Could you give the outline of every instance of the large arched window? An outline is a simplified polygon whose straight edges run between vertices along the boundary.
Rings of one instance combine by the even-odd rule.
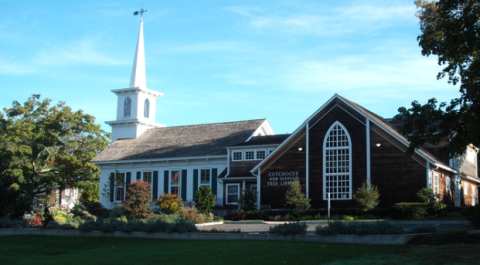
[[[130,117],[131,115],[131,99],[128,97],[127,97],[124,102],[124,111],[123,116],[126,117]]]
[[[351,140],[347,131],[341,123],[337,121],[330,128],[326,134],[324,141],[323,150],[323,198],[328,200],[328,192],[330,195],[330,199],[335,200],[350,200],[352,197],[352,180],[351,167],[352,163]]]
[[[145,99],[144,106],[144,116],[145,118],[149,118],[149,100],[147,99]]]

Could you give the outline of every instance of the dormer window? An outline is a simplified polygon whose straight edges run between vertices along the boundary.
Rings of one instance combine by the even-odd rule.
[[[233,154],[233,159],[231,160],[236,161],[241,161],[242,159],[242,151],[234,151]]]
[[[127,97],[124,102],[124,111],[123,116],[126,117],[130,117],[131,115],[131,101],[130,97]]]
[[[145,118],[149,118],[149,100],[147,99],[145,99],[144,106],[144,116]]]

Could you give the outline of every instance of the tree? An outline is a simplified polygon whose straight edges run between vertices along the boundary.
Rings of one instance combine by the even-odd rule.
[[[216,198],[216,196],[212,194],[212,191],[210,187],[206,186],[201,186],[196,192],[194,198],[195,204],[196,202],[196,207],[198,211],[204,214],[206,214],[210,213],[212,208],[215,204]]]
[[[123,208],[125,212],[128,216],[133,217],[137,219],[146,218],[147,214],[151,212],[151,208],[150,204],[151,200],[151,187],[149,183],[141,180],[138,180],[134,182],[130,183],[126,192],[126,199],[124,203]]]
[[[294,206],[296,214],[301,214],[309,210],[310,208],[310,199],[306,198],[305,194],[301,191],[301,186],[299,180],[296,180],[289,183],[289,187],[286,193],[286,204]]]
[[[361,210],[365,212],[375,208],[379,204],[379,200],[380,194],[378,188],[370,183],[366,181],[362,183],[362,186],[358,188],[353,197],[357,202],[360,207]]]
[[[51,193],[55,189],[63,189],[73,187],[82,187],[92,185],[98,185],[99,173],[98,167],[89,161],[109,144],[109,134],[100,129],[99,125],[94,124],[95,118],[81,110],[74,112],[62,102],[50,107],[51,100],[47,99],[40,101],[40,95],[33,95],[23,105],[14,100],[11,108],[4,108],[0,115],[0,181],[1,195],[6,191],[9,195],[5,198],[0,195],[0,216],[18,216],[31,207],[34,198],[39,195]]]
[[[416,14],[420,20],[420,28],[422,32],[417,39],[422,50],[422,55],[428,56],[433,55],[438,55],[438,64],[446,67],[438,73],[437,80],[448,76],[448,83],[453,85],[460,84],[460,96],[451,100],[449,104],[443,102],[437,105],[437,100],[433,98],[423,105],[416,101],[412,102],[412,107],[408,109],[401,107],[396,119],[404,122],[400,132],[408,136],[410,143],[408,153],[412,154],[416,148],[421,147],[426,141],[437,145],[440,141],[448,140],[447,144],[442,148],[443,152],[451,157],[464,153],[467,145],[472,144],[476,146],[480,146],[480,14],[480,5],[478,0],[442,0],[435,2],[430,2],[419,0],[415,2],[420,11]]]
[[[238,201],[238,202],[240,205],[240,209],[246,211],[250,211],[255,209],[256,197],[256,195],[252,190],[248,189],[244,189],[243,193],[240,197]]]

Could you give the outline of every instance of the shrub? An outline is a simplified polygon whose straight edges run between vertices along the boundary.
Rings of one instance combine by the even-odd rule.
[[[146,231],[146,228],[147,224],[141,221],[130,221],[122,226],[120,231],[125,232],[142,231]]]
[[[147,214],[151,211],[150,200],[151,202],[151,187],[149,183],[141,180],[136,181],[131,183],[128,187],[126,194],[126,199],[124,203],[123,208],[126,214],[130,217],[138,219],[145,218]]]
[[[155,203],[160,206],[162,213],[169,214],[176,214],[180,213],[183,209],[183,201],[182,199],[179,195],[175,194],[165,194],[164,192],[164,194],[160,196],[160,197]]]
[[[58,227],[58,229],[63,230],[74,230],[78,228],[78,223],[67,223],[63,224],[60,224]]]
[[[60,225],[57,221],[51,221],[47,223],[44,227],[46,229],[58,229]]]
[[[404,233],[403,228],[384,221],[378,222],[361,222],[347,223],[339,221],[335,221],[333,222],[329,222],[327,227],[316,226],[315,230],[315,234],[324,235],[347,234],[363,235],[384,234],[400,234]]]
[[[307,228],[308,227],[306,223],[295,222],[291,222],[291,223],[280,224],[269,228],[269,233],[272,234],[288,235],[299,234],[306,234]]]
[[[157,220],[157,221],[149,223],[147,223],[145,227],[145,231],[149,233],[158,232],[166,232],[169,230],[170,224],[161,220]]]
[[[238,201],[241,210],[246,211],[250,211],[255,209],[256,198],[256,194],[252,191],[249,189],[244,189],[243,192]]]
[[[78,226],[78,230],[86,233],[97,229],[96,222],[97,221],[90,220],[83,223]]]
[[[102,231],[106,233],[110,233],[116,231],[116,224],[113,222],[103,222],[98,228],[98,230]]]
[[[432,205],[437,203],[437,201],[439,198],[439,194],[435,194],[432,189],[422,188],[417,194],[417,198],[420,199],[421,202]]]
[[[64,223],[66,222],[66,218],[62,216],[55,216],[54,215],[53,220],[59,223]]]
[[[300,182],[297,180],[290,182],[289,187],[285,195],[286,199],[286,204],[294,206],[296,214],[301,214],[309,210],[310,208],[310,201],[301,190]]]
[[[372,184],[367,181],[366,181],[362,183],[361,187],[359,187],[353,196],[354,199],[357,203],[358,204],[361,211],[366,212],[377,207],[379,203],[379,199],[380,195],[378,188],[374,185]]]
[[[224,216],[224,219],[227,220],[237,221],[241,220],[245,220],[246,216],[246,214],[244,213],[236,212],[234,213],[229,213]]]
[[[391,206],[391,211],[390,216],[395,219],[423,219],[427,217],[428,215],[428,204],[424,203],[398,203]]]
[[[178,221],[173,224],[170,224],[170,226],[168,230],[169,233],[173,233],[174,232],[178,233],[197,232],[198,230],[195,225],[196,224],[187,221],[183,219],[179,219]]]
[[[310,215],[305,215],[300,217],[300,221],[303,221],[314,220],[314,217]]]
[[[8,218],[1,218],[0,221],[0,228],[22,228],[27,227],[27,224],[21,221],[16,219],[14,220],[12,220]]]
[[[463,214],[465,217],[475,229],[480,229],[480,204],[478,204],[474,206],[467,207],[463,210]]]
[[[203,223],[203,217],[200,213],[195,210],[184,210],[180,215],[180,217],[190,222],[195,223]]]
[[[212,194],[212,191],[210,187],[206,186],[201,186],[196,192],[194,198],[195,204],[196,202],[196,207],[201,213],[206,214],[210,213],[212,209],[212,208],[215,204],[216,198],[216,196]]]
[[[120,217],[125,214],[125,212],[122,206],[114,206],[110,211],[109,218],[110,220],[114,220],[115,218]]]
[[[161,215],[160,219],[165,222],[170,223],[174,223],[178,220],[181,219],[180,215],[178,214],[165,214]]]

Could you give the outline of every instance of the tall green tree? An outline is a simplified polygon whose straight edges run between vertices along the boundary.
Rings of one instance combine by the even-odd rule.
[[[302,192],[301,187],[299,180],[294,180],[296,181],[291,181],[285,195],[286,199],[286,205],[290,205],[295,207],[295,214],[300,215],[304,213],[309,210],[311,206],[310,203],[310,199],[306,198],[305,194]]]
[[[19,216],[32,205],[35,196],[49,193],[55,189],[63,190],[68,187],[86,187],[98,184],[99,168],[89,161],[109,144],[109,134],[102,130],[99,125],[94,124],[95,118],[85,113],[81,110],[75,112],[62,101],[52,107],[50,99],[40,100],[40,95],[33,95],[24,104],[14,101],[11,108],[4,108],[0,115],[0,194],[5,192],[9,196],[0,196],[0,216]]]
[[[434,55],[438,56],[438,64],[445,67],[438,73],[437,79],[447,78],[449,83],[453,85],[459,85],[460,96],[451,100],[450,103],[443,102],[439,103],[433,98],[423,105],[414,100],[409,109],[401,107],[396,119],[403,122],[402,133],[408,136],[410,142],[409,154],[413,153],[414,149],[427,142],[437,144],[443,140],[448,140],[448,144],[443,148],[444,152],[450,156],[462,154],[469,143],[480,147],[480,4],[480,0],[443,0],[430,2],[422,0],[415,1],[418,9],[417,16],[420,20],[421,34],[417,39],[422,50],[422,55],[427,56]]]

